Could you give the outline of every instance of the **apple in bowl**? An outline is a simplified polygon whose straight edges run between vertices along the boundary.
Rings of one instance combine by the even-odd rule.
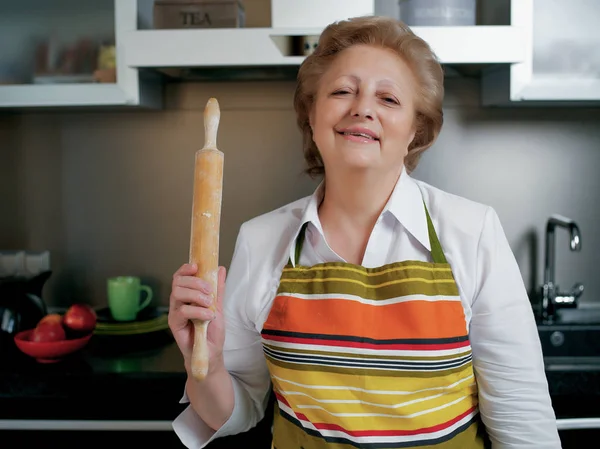
[[[43,317],[38,323],[37,326],[39,326],[45,323],[62,323],[62,317],[60,314],[56,313],[51,313],[53,314],[48,314]]]
[[[64,340],[66,339],[66,332],[61,322],[53,321],[48,321],[44,322],[40,322],[34,329],[31,335],[31,341],[36,342],[52,342]]]
[[[82,336],[92,332],[95,329],[97,321],[97,315],[94,309],[86,304],[78,303],[69,307],[62,318],[62,324],[66,331],[73,337]]]
[[[15,335],[14,340],[17,347],[26,354],[34,358],[41,363],[57,362],[65,356],[77,351],[84,347],[92,337],[96,324],[96,313],[89,305],[78,303],[69,307],[63,316],[55,313],[44,316],[38,323],[34,329],[25,330]]]

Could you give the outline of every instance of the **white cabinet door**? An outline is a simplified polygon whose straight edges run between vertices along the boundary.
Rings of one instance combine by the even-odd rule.
[[[490,70],[483,78],[483,104],[488,105],[579,105],[600,104],[600,27],[598,23],[600,16],[600,0],[512,0],[512,23],[523,27],[526,31],[526,38],[522,45],[526,46],[528,58],[522,63],[514,64],[510,67]]]
[[[600,100],[600,0],[535,0],[533,6],[533,38],[532,83],[523,93],[526,99],[555,100]]]
[[[136,0],[21,0],[0,2],[0,95],[0,108],[116,106],[159,106],[159,85],[141,81],[138,70],[126,66],[123,50],[123,34],[137,28],[137,13]]]

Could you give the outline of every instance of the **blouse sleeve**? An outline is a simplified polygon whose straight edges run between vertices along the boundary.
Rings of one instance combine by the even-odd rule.
[[[476,283],[470,327],[470,336],[475,374],[478,385],[481,415],[494,449],[514,448],[525,449],[561,449],[561,443],[558,434],[556,420],[549,393],[539,336],[531,305],[517,264],[497,215],[493,208],[488,208],[485,216],[478,246]]]
[[[223,310],[226,327],[225,341],[223,353],[225,365],[232,377],[235,401],[233,412],[228,421],[216,432],[202,421],[190,405],[172,422],[174,430],[181,441],[188,448],[199,449],[204,447],[214,439],[247,431],[256,425],[264,416],[266,406],[269,398],[270,378],[265,359],[263,355],[261,338],[246,313],[247,308],[248,292],[253,291],[250,285],[249,272],[250,254],[242,227],[239,233],[226,281],[225,296],[223,300]],[[180,402],[189,402],[184,389],[184,395]]]

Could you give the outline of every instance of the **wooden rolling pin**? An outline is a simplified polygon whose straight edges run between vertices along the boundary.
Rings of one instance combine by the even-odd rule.
[[[220,224],[222,197],[223,173],[224,154],[216,148],[216,139],[220,116],[219,104],[215,98],[209,98],[204,111],[205,147],[195,152],[195,160],[191,230],[190,252],[189,257],[190,263],[196,263],[198,267],[196,276],[209,282],[212,286],[214,294],[210,309],[216,312],[216,297],[218,277],[218,263]],[[191,365],[193,377],[198,380],[204,379],[208,371],[209,357],[207,338],[208,321],[194,321],[194,340]]]

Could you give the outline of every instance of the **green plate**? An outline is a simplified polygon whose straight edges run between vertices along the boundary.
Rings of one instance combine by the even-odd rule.
[[[108,308],[104,308],[97,311],[98,318],[94,334],[99,335],[132,335],[149,333],[168,329],[168,314],[155,308],[150,308],[142,310],[138,315],[137,320],[127,322],[117,321],[113,319]]]

